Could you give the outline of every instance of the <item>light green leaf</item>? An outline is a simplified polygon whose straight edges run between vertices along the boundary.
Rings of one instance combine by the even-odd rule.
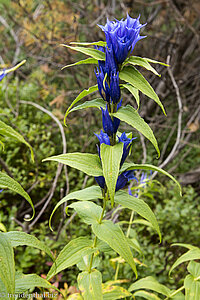
[[[72,50],[80,52],[93,58],[99,60],[105,60],[105,53],[101,51],[91,48],[79,47],[75,46],[77,47],[68,46],[70,45],[60,44],[63,46],[71,49]]]
[[[198,247],[188,244],[182,243],[175,243],[170,246],[177,246],[184,247],[190,250],[194,249],[198,249]]]
[[[93,45],[102,46],[102,47],[107,45],[108,44],[104,41],[99,41],[95,42],[70,42],[70,44],[74,44],[78,45],[87,46]]]
[[[159,293],[163,295],[168,296],[170,295],[170,289],[163,285],[158,282],[154,277],[149,276],[144,278],[143,278],[135,282],[130,286],[128,290],[131,292],[139,289],[149,289]]]
[[[34,217],[35,213],[35,210],[32,202],[30,197],[24,190],[18,182],[17,182],[6,174],[2,172],[0,172],[0,188],[6,189],[7,188],[19,194],[27,200],[31,206],[33,210],[33,215],[31,219],[30,220]]]
[[[118,191],[115,196],[115,201],[116,203],[121,205],[126,208],[130,209],[136,212],[150,222],[155,230],[156,230],[161,240],[161,233],[156,218],[154,214],[148,205],[142,200],[137,198],[130,195],[125,191],[121,190],[122,191]]]
[[[97,98],[97,99],[92,100],[84,102],[84,103],[77,106],[71,109],[69,113],[73,112],[77,110],[89,108],[99,108],[100,110],[100,106],[101,107],[105,109],[106,105],[105,101],[101,98]]]
[[[199,300],[200,290],[200,281],[195,278],[191,275],[187,275],[184,281],[185,293],[185,300]]]
[[[78,214],[81,219],[83,219],[84,223],[88,224],[89,225],[96,223],[98,223],[102,213],[102,207],[99,206],[92,202],[86,201],[82,201],[84,202],[77,201],[79,202],[75,202],[68,206],[70,208],[74,208],[75,210]]]
[[[143,58],[146,60],[151,63],[159,64],[162,65],[167,66],[171,66],[167,64],[162,62],[158,61],[148,58]]]
[[[43,162],[46,161],[55,161],[69,166],[79,170],[91,176],[102,176],[103,174],[100,161],[99,156],[95,154],[73,152],[75,153],[70,153],[49,157],[43,160]]]
[[[132,84],[123,84],[119,85],[127,89],[134,97],[136,101],[138,108],[139,110],[140,103],[139,94],[139,90],[131,85]]]
[[[98,64],[98,60],[93,58],[89,58],[87,59],[81,60],[75,63],[67,65],[63,67],[62,67],[61,71],[62,70],[66,68],[71,67],[76,65],[89,64]]]
[[[123,258],[124,258],[127,263],[129,263],[129,264],[135,273],[135,274],[137,278],[137,272],[134,260],[130,249],[126,238],[123,232],[119,226],[110,221],[106,220],[105,220],[100,224],[94,224],[92,225],[92,229],[95,235],[101,240],[105,242]]]
[[[144,298],[148,300],[161,300],[161,298],[160,298],[154,294],[146,291],[141,290],[139,291],[138,291],[133,294],[135,298],[136,297],[138,297],[136,296]]]
[[[178,181],[170,174],[164,170],[160,168],[153,165],[147,164],[140,164],[128,163],[124,163],[120,171],[122,172],[126,170],[135,170],[139,169],[144,170],[149,170],[156,171],[163,174],[167,176],[176,183],[179,188],[180,192],[180,196],[181,194],[182,196],[181,187]]]
[[[123,152],[123,143],[119,143],[113,146],[105,145],[107,144],[102,143],[100,147],[101,159],[102,163],[103,173],[110,197],[111,201],[111,205],[113,206],[114,202],[114,197],[117,180],[119,172],[121,159]]]
[[[9,240],[3,233],[0,233],[0,278],[4,285],[7,291],[7,293],[14,294],[15,292],[15,269],[14,254],[13,249]],[[10,298],[13,299],[15,299],[15,297]]]
[[[49,289],[53,289],[59,291],[55,286],[51,285],[48,281],[41,277],[35,274],[31,274],[25,275],[26,274],[21,274],[21,275],[16,277],[15,284],[16,288],[15,289],[15,293],[21,293],[25,292],[30,289],[34,289],[36,287],[41,287]]]
[[[31,156],[33,163],[34,161],[34,157],[33,150],[29,143],[25,140],[23,136],[16,131],[11,127],[4,123],[5,122],[0,121],[0,135],[2,135],[10,137],[15,139],[18,140],[18,141],[23,143],[27,146],[28,146],[31,152]]]
[[[187,267],[187,269],[195,278],[200,277],[200,263],[194,262],[195,261],[190,261],[190,262]]]
[[[98,85],[95,85],[88,88],[89,89],[84,89],[76,98],[71,104],[67,110],[65,114],[64,121],[65,126],[66,124],[66,119],[72,107],[79,101],[86,96],[98,90]]]
[[[81,237],[74,239],[67,244],[62,250],[55,261],[47,275],[47,280],[54,276],[63,270],[76,264],[86,255],[92,254],[97,250],[93,248],[92,249],[93,243],[91,240],[86,237]]]
[[[125,62],[124,61],[124,65],[128,64],[129,63],[133,65],[138,65],[145,68],[146,69],[152,72],[156,75],[160,77],[161,75],[151,66],[146,58],[139,57],[135,56],[130,56],[132,57],[127,58]]]
[[[133,238],[132,239],[128,238],[127,237],[127,241],[130,247],[131,248],[132,248],[136,251],[141,254],[143,254],[143,253],[137,240]]]
[[[16,231],[11,231],[3,234],[10,240],[10,242],[12,247],[22,246],[27,245],[25,246],[30,246],[41,250],[48,254],[54,261],[54,257],[51,252],[48,246],[43,242],[42,242],[35,237],[35,236],[28,234],[24,232]]]
[[[78,285],[84,300],[103,300],[102,289],[102,277],[100,272],[94,269],[90,273],[86,271],[79,274],[78,277]]]
[[[104,288],[103,289],[103,300],[113,300],[120,299],[124,298],[129,297],[131,296],[131,292],[130,294],[125,288],[118,286],[112,286],[114,285],[110,286],[110,285]]]
[[[130,125],[137,130],[143,134],[154,146],[158,154],[158,156],[160,156],[160,152],[158,146],[157,141],[154,135],[152,130],[149,126],[133,107],[129,105],[127,105],[127,106],[119,108],[117,112],[112,114],[114,116]]]
[[[172,271],[179,265],[184,262],[197,259],[200,259],[200,249],[196,248],[198,249],[194,249],[190,250],[178,258],[172,266],[169,272],[170,275]]]
[[[76,191],[69,194],[59,201],[55,207],[50,217],[49,222],[49,226],[52,231],[51,224],[51,220],[54,214],[58,207],[69,200],[77,199],[78,200],[87,200],[102,199],[102,194],[101,190],[99,186],[93,186],[86,188],[82,190]]]
[[[66,299],[69,300],[84,300],[84,298],[79,294],[81,293],[76,293],[69,295],[70,296]]]
[[[131,84],[136,88],[146,95],[152,99],[160,106],[163,111],[164,114],[166,115],[164,108],[159,98],[151,86],[148,82],[137,69],[132,66],[125,66],[119,74],[119,78]]]

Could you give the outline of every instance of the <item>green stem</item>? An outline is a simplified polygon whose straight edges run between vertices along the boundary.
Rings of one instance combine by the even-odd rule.
[[[129,236],[131,227],[134,215],[134,211],[132,211],[131,214],[129,222],[129,224],[126,235],[127,239]]]
[[[99,224],[103,223],[102,222],[102,221],[106,207],[106,203],[108,199],[108,192],[105,194],[104,192],[103,197],[103,207],[101,215],[99,220]],[[94,257],[94,252],[91,256],[89,268],[88,272],[90,273],[92,268],[93,259]],[[94,239],[93,248],[97,247],[96,246],[97,240],[97,236],[96,235]]]
[[[165,300],[169,299],[177,294],[185,288],[183,285],[182,287],[181,287],[177,290],[175,291],[171,294],[165,298]]]

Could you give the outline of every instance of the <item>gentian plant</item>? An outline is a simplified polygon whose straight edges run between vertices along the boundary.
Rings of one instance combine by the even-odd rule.
[[[102,276],[98,268],[100,261],[101,253],[105,252],[108,248],[113,250],[130,265],[137,279],[138,275],[133,253],[139,249],[124,233],[120,226],[104,218],[108,209],[120,206],[135,212],[148,221],[161,238],[160,230],[155,216],[151,209],[140,197],[130,195],[128,191],[128,184],[131,180],[135,180],[135,170],[147,170],[156,171],[168,176],[180,187],[179,183],[172,176],[162,169],[150,164],[136,164],[132,162],[126,162],[127,158],[131,153],[131,145],[137,142],[131,133],[119,132],[120,122],[125,122],[141,133],[153,144],[159,158],[160,152],[156,139],[153,132],[147,123],[140,116],[137,110],[130,105],[123,106],[122,94],[124,89],[128,90],[134,97],[139,109],[139,92],[141,92],[156,102],[165,114],[165,110],[159,98],[151,86],[135,66],[140,66],[160,76],[150,63],[165,64],[151,59],[133,56],[134,48],[137,42],[145,37],[140,35],[140,29],[146,25],[140,24],[139,17],[135,20],[128,15],[126,19],[111,21],[107,20],[105,26],[99,25],[105,34],[106,41],[87,43],[70,43],[76,46],[63,45],[89,56],[89,58],[64,67],[82,64],[96,64],[94,71],[96,76],[97,84],[81,92],[72,103],[65,114],[65,124],[69,113],[81,109],[93,107],[99,109],[102,119],[102,128],[99,133],[95,133],[99,143],[96,154],[84,153],[69,153],[59,155],[44,159],[59,162],[82,171],[96,180],[97,184],[79,191],[73,192],[69,194],[57,203],[50,218],[50,227],[53,214],[60,205],[67,201],[77,199],[67,208],[73,208],[77,213],[83,222],[91,226],[92,236],[83,236],[72,240],[63,248],[51,268],[47,276],[48,280],[66,268],[76,264],[80,270],[78,277],[78,285],[82,295],[80,299],[115,299],[127,297],[132,295],[129,291],[117,286],[108,289],[106,285],[102,285]],[[74,106],[86,96],[95,91],[99,92],[100,97]],[[102,205],[98,205],[99,199]]]

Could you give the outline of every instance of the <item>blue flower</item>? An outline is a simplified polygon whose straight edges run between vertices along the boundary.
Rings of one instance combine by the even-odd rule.
[[[108,76],[109,77],[110,77],[112,72],[116,73],[118,70],[118,65],[117,65],[113,50],[112,45],[110,48],[106,47],[106,51],[105,66],[105,70]]]
[[[2,188],[0,191],[0,194],[3,190]]]
[[[99,186],[103,189],[104,189],[105,185],[105,178],[102,176],[97,176],[99,177],[95,177],[95,179]]]
[[[150,180],[152,173],[152,171],[150,171],[150,175],[148,177],[146,172],[142,172],[139,182],[138,181],[137,179],[138,185],[138,187],[141,188],[145,188],[147,185],[149,180]],[[134,196],[138,198],[140,189],[137,189],[137,191],[135,195]],[[129,195],[132,195],[133,197],[133,194],[130,187],[129,188]]]
[[[121,160],[121,166],[122,166],[127,156],[128,156],[132,141],[137,138],[133,138],[131,139],[127,137],[125,132],[119,137],[118,138],[119,142],[122,142],[123,144],[123,152]]]
[[[105,143],[107,145],[111,145],[110,142],[110,141],[109,137],[107,133],[105,133],[101,130],[100,134],[99,135],[94,133],[99,140],[101,146],[102,143]]]
[[[106,74],[105,63],[105,61],[103,60],[98,60],[98,63],[99,69],[102,69],[103,73]],[[101,52],[105,53],[105,47],[101,46],[94,45],[96,46],[93,47],[97,50],[101,51]]]
[[[110,101],[110,89],[105,79],[105,77],[106,73],[105,75],[101,66],[98,70],[98,67],[96,72],[95,70],[96,77],[97,79],[98,89],[100,94],[103,99],[108,102]]]
[[[103,128],[105,132],[109,136],[113,136],[117,131],[120,124],[120,120],[118,118],[114,117],[113,116],[113,121],[110,115],[106,104],[106,108],[105,110],[101,107],[102,114],[102,118]]]
[[[6,75],[6,74],[5,70],[4,70],[0,72],[0,82]]]
[[[115,73],[114,71],[111,72],[110,83],[110,93],[111,99],[113,103],[118,103],[119,99],[120,101],[121,96],[121,92],[119,84],[119,72]]]
[[[115,191],[119,191],[117,190],[121,189],[127,185],[128,181],[132,180],[133,179],[137,180],[137,179],[134,175],[134,171],[136,170],[129,170],[131,171],[126,171],[119,175],[118,177]]]
[[[131,18],[127,13],[127,17],[126,20],[121,19],[120,21],[117,20],[112,22],[107,19],[107,22],[105,26],[99,25],[100,28],[105,32],[106,40],[108,48],[113,48],[114,53],[117,64],[121,64],[133,50],[136,43],[141,39],[145,37],[146,36],[140,36],[139,33],[141,28],[147,24],[142,25],[139,21],[139,17],[136,19]]]

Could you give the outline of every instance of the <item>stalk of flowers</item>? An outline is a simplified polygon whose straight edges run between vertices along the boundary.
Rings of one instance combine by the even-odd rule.
[[[108,145],[114,145],[121,142],[123,143],[123,151],[120,166],[122,166],[127,156],[128,156],[133,139],[129,139],[124,131],[116,140],[116,134],[121,121],[111,115],[115,112],[122,106],[121,92],[119,80],[119,71],[123,62],[132,52],[137,41],[145,37],[139,36],[140,29],[146,25],[139,24],[139,17],[136,19],[131,18],[127,13],[127,19],[125,20],[116,21],[112,22],[108,20],[105,26],[98,25],[105,32],[107,47],[97,47],[95,48],[105,53],[105,61],[98,61],[98,67],[95,71],[99,93],[103,100],[106,101],[106,110],[101,107],[102,115],[102,121],[104,132],[101,130],[101,134],[95,134],[99,140],[100,144],[104,143]],[[134,171],[125,171],[119,175],[116,185],[116,191],[123,188],[130,180],[135,179]],[[105,189],[105,179],[103,176],[95,177],[97,182],[102,189]],[[98,148],[99,155],[101,160],[100,148]]]

